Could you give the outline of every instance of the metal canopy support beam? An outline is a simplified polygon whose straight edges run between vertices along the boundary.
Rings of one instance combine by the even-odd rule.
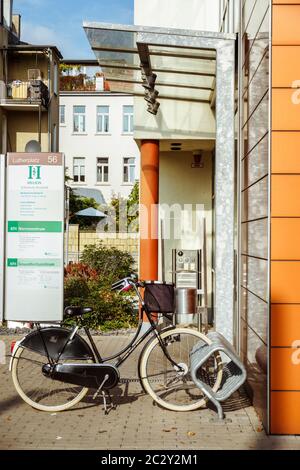
[[[144,99],[148,102],[147,111],[152,114],[156,115],[160,105],[156,100],[159,93],[156,89],[155,91],[156,74],[153,73],[152,69],[151,62],[148,45],[144,43],[137,43],[137,47],[140,60],[140,65],[143,83],[142,84],[145,90],[145,97]]]
[[[188,76],[191,75],[196,76],[211,77],[215,77],[215,73],[211,72],[203,72],[188,70],[181,69],[177,69],[159,68],[155,67],[154,70],[156,72],[178,74],[183,74]],[[98,66],[105,68],[114,68],[118,69],[122,68],[122,65],[106,61],[106,62],[100,60],[96,62]],[[127,65],[122,69],[127,70],[140,70],[140,67],[133,65]],[[68,62],[63,62],[66,63]]]
[[[61,61],[63,62],[61,63],[68,65],[81,65],[86,66],[99,67],[99,61],[95,59],[65,59]]]
[[[213,83],[212,89],[209,100],[210,101],[210,105],[213,110],[215,108],[216,96],[216,80],[214,80]]]
[[[137,43],[137,47],[140,60],[140,65],[146,75],[149,76],[152,74],[152,70],[150,57],[148,45],[143,43]]]
[[[187,36],[171,34],[161,34],[138,32],[136,42],[150,45],[209,49],[213,48],[217,51],[216,106],[216,150],[215,173],[215,246],[216,254],[215,277],[215,319],[216,329],[232,342],[234,334],[233,328],[235,311],[234,288],[234,242],[235,238],[234,195],[235,188],[234,177],[235,167],[234,162],[235,156],[234,152],[235,146],[234,114],[235,48],[235,37],[220,37],[220,35],[214,37],[210,32],[207,36],[203,35]]]
[[[176,53],[168,51],[151,50],[151,55],[159,57],[183,58],[186,59],[196,59],[210,61],[215,61],[215,56],[208,56],[197,54],[191,54],[176,52]],[[114,47],[113,51],[121,53],[128,53],[137,54],[136,49],[132,48],[120,48]],[[93,51],[106,52],[110,52],[112,51],[111,47],[93,46],[92,49]]]
[[[161,82],[156,82],[156,86],[161,87],[179,88],[186,89],[191,89],[207,91],[214,92],[213,88],[209,87],[192,85],[177,84],[173,83]],[[108,82],[119,82],[121,81],[125,83],[131,83],[138,84],[142,86],[142,81],[137,79],[133,79],[115,78],[109,78]]]
[[[185,29],[171,28],[160,27],[132,25],[128,25],[112,23],[95,22],[83,21],[83,29],[93,29],[98,30],[98,29],[114,31],[140,33],[150,33],[156,35],[160,35],[169,37],[176,36],[176,37],[181,36],[196,38],[220,40],[228,39],[235,40],[236,36],[235,34],[223,33],[204,31]],[[204,45],[203,49],[209,49],[210,47],[206,47]],[[179,43],[176,47],[182,47]],[[215,49],[215,46],[211,46],[211,49]]]
[[[167,95],[163,95],[165,96],[162,96],[158,99],[179,101],[186,102],[192,102],[209,104],[210,103],[209,100],[194,98],[187,98],[175,96]],[[137,96],[144,97],[145,95],[141,93],[134,93],[134,96]]]

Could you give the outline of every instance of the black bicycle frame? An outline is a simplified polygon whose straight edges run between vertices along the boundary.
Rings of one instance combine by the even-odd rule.
[[[151,333],[155,334],[164,353],[168,360],[175,366],[181,368],[170,356],[161,338],[156,324],[153,320],[150,313],[143,304],[141,311],[138,325],[137,330],[134,337],[128,345],[123,349],[119,351],[114,355],[102,358],[97,347],[94,342],[88,328],[84,328],[91,345],[93,351],[99,363],[103,363],[112,361],[114,359],[118,358],[118,360],[115,364],[115,367],[119,368],[118,367],[127,360],[127,359],[135,350]],[[151,327],[141,336],[139,337],[140,332],[143,324],[142,317],[143,312],[145,312]]]
[[[89,341],[96,360],[100,363],[110,362],[114,359],[119,358],[115,364],[115,367],[119,367],[151,333],[155,334],[163,351],[163,352],[170,363],[180,369],[182,369],[170,356],[160,335],[157,325],[153,320],[152,316],[144,302],[135,283],[132,283],[142,306],[140,310],[138,327],[134,337],[127,346],[113,355],[108,357],[102,358],[100,353],[96,345],[88,328],[84,326],[84,331],[85,331]],[[70,332],[65,344],[59,354],[56,362],[58,362],[68,343],[75,335],[79,327],[77,324]],[[143,323],[143,313],[145,313],[151,327],[139,338],[139,337]],[[46,354],[50,363],[53,362],[49,356],[46,343],[42,338]],[[39,334],[42,336],[42,329],[38,323],[36,323]],[[170,327],[171,330],[174,327]]]

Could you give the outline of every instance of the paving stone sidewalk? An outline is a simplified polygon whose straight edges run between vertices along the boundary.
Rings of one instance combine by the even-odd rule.
[[[102,405],[102,398],[92,401],[92,392],[84,400],[71,410],[59,413],[45,413],[33,409],[23,402],[14,389],[8,367],[9,357],[7,363],[0,366],[0,449],[98,449],[106,449],[110,450],[121,449],[167,449],[171,450],[196,449],[300,449],[300,437],[266,436],[261,423],[253,407],[249,406],[240,410],[227,412],[225,421],[219,421],[215,412],[210,409],[202,409],[194,412],[178,413],[165,410],[155,405],[150,397],[144,394],[138,381],[124,384],[113,390],[113,398],[118,407],[105,416]],[[116,336],[96,336],[95,340],[105,355],[122,347],[130,340],[128,335]],[[122,378],[137,378],[137,359],[139,351],[138,350],[120,369]],[[1,335],[1,340],[5,340],[7,355],[9,355],[11,341],[15,338]]]

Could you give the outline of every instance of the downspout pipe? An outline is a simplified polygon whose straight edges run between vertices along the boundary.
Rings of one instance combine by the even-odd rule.
[[[48,111],[47,109],[48,115],[48,152],[51,152],[52,148],[51,143],[51,131],[52,127],[51,116],[51,108],[53,92],[53,85],[51,81],[51,64],[53,59],[53,55],[52,51],[49,47],[48,50],[48,84],[49,96]]]

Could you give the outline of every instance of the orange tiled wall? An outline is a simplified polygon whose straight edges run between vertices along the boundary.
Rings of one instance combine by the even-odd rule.
[[[300,346],[300,92],[293,88],[293,82],[298,80],[300,84],[300,0],[273,0],[272,67],[272,121],[271,194],[271,296],[270,344],[271,348],[270,361],[270,431],[274,434],[300,434],[300,364],[294,364],[291,357],[300,362],[300,350],[292,347],[293,341],[298,340]],[[293,94],[299,104],[293,104]]]

